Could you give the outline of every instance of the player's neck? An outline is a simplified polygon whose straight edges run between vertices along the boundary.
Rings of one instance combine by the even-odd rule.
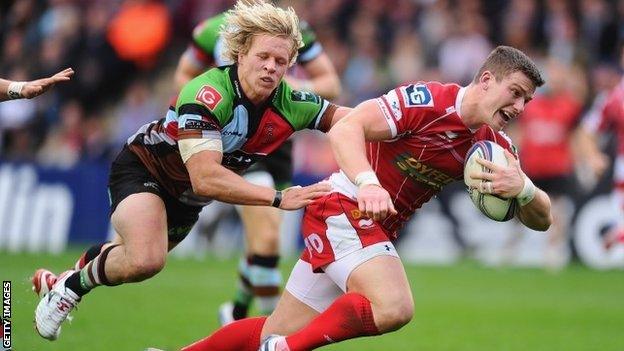
[[[467,88],[464,96],[461,102],[461,108],[460,106],[462,120],[466,126],[472,129],[475,129],[479,127],[483,124],[482,120],[479,116],[479,102],[481,98],[478,90],[478,86],[471,83]]]

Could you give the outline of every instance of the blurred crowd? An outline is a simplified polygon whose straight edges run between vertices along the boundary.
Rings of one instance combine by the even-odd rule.
[[[0,104],[0,156],[10,160],[33,160],[49,165],[70,166],[79,161],[109,161],[130,134],[144,123],[163,116],[174,93],[173,70],[181,53],[189,43],[193,27],[202,20],[227,9],[234,1],[214,0],[9,0],[0,2],[0,77],[13,80],[26,80],[49,75],[65,67],[72,67],[77,72],[72,81],[37,99],[11,101]],[[544,136],[534,131],[561,129],[557,135],[566,137],[597,94],[614,86],[620,77],[618,44],[624,37],[624,1],[595,0],[290,0],[280,4],[294,7],[298,14],[311,24],[342,79],[343,93],[336,103],[352,106],[365,99],[380,95],[400,83],[415,80],[436,80],[469,83],[480,64],[494,46],[504,44],[522,49],[542,66],[548,82],[538,94],[562,96],[564,106],[571,106],[564,126],[559,127],[538,122],[532,126],[517,128],[519,145],[532,137],[551,138],[554,133]],[[314,137],[304,134],[296,148],[296,171],[327,174],[333,166],[329,149],[319,155],[321,147],[300,147],[320,142]],[[557,106],[548,105],[542,115]]]

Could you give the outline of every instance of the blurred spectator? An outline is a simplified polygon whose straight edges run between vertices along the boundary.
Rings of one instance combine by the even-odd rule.
[[[76,100],[70,100],[63,105],[60,112],[60,123],[54,126],[37,156],[37,160],[42,164],[63,167],[70,167],[76,163],[80,158],[84,143],[83,126],[84,110],[81,104]]]
[[[145,80],[141,79],[137,79],[130,84],[124,96],[122,103],[117,109],[116,113],[117,119],[112,128],[113,143],[120,148],[126,141],[128,136],[132,135],[143,125],[148,122],[159,118],[163,111],[159,110],[158,106],[154,100],[149,87]]]
[[[624,244],[624,76],[621,76],[620,82],[607,94],[598,95],[592,107],[583,120],[583,124],[578,134],[579,149],[583,154],[585,163],[589,165],[598,176],[608,168],[608,156],[601,151],[597,140],[600,134],[613,133],[616,139],[617,149],[613,167],[613,200],[618,214],[611,228],[605,235],[605,246],[607,250],[617,243]],[[624,69],[624,44],[620,49],[620,64]]]
[[[571,148],[572,136],[583,106],[584,91],[578,91],[573,81],[583,81],[583,77],[575,76],[573,67],[557,58],[550,58],[546,63],[544,71],[546,83],[538,92],[531,103],[527,105],[518,123],[519,133],[513,139],[519,147],[523,169],[536,186],[547,192],[552,202],[553,222],[547,233],[548,243],[544,256],[547,268],[558,269],[564,266],[570,258],[570,251],[568,245],[568,232],[573,211],[572,202],[575,186],[573,154]]]
[[[481,64],[490,52],[492,47],[487,36],[487,29],[486,24],[482,16],[477,12],[473,12],[469,14],[457,12],[455,15],[459,25],[453,29],[450,37],[445,40],[442,44],[439,53],[439,64],[443,80],[446,81],[454,81],[466,86],[473,78],[475,72],[477,72]]]

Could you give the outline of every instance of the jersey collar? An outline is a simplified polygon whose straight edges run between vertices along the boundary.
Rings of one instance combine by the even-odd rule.
[[[259,105],[254,105],[245,94],[242,88],[238,75],[237,68],[237,64],[230,65],[229,77],[235,93],[237,102],[244,105],[252,110],[264,110],[271,105],[276,94],[278,90],[282,88],[282,82],[276,87],[270,95],[265,102]]]

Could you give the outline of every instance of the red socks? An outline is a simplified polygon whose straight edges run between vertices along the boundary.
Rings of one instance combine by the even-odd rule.
[[[308,325],[297,332],[287,337],[286,340],[291,351],[300,351],[309,350],[332,343],[362,336],[378,335],[379,332],[374,322],[370,301],[362,295],[355,293],[347,293],[336,300],[328,309],[311,321]]]
[[[259,317],[257,318],[249,318],[236,321],[221,328],[211,335],[192,344],[183,348],[182,351],[257,351],[260,346],[260,336],[262,329],[267,317]]]
[[[363,336],[379,335],[379,332],[374,321],[370,302],[362,295],[355,293],[348,293],[339,298],[324,312],[311,321],[308,325],[290,336],[286,337],[286,341],[291,351],[302,351],[309,350],[336,342]],[[239,320],[218,330],[212,335],[182,349],[184,351],[257,351],[260,345],[260,334],[267,317],[258,317]]]

